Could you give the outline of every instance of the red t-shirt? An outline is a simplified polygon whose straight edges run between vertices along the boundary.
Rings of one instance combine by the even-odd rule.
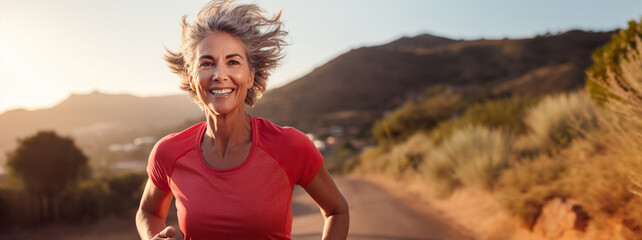
[[[246,160],[238,166],[230,169],[220,170],[211,168],[205,161],[201,153],[200,143],[207,126],[205,122],[193,126],[179,133],[170,134],[159,141],[151,152],[147,169],[149,177],[158,188],[164,191],[171,191],[175,197],[179,224],[186,239],[290,239],[292,220],[291,201],[294,184],[305,187],[312,181],[322,164],[322,156],[308,137],[301,132],[291,127],[280,127],[264,119],[251,117],[252,133],[252,143],[250,152]]]

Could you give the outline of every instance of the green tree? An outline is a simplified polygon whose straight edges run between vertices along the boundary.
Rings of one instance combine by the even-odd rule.
[[[75,144],[72,138],[58,136],[54,131],[41,131],[34,135],[23,139],[18,139],[18,147],[13,151],[8,153],[8,159],[7,166],[12,175],[22,180],[27,191],[34,195],[38,200],[39,204],[41,220],[56,219],[60,214],[60,198],[62,193],[74,187],[84,171],[87,169],[87,158]]]

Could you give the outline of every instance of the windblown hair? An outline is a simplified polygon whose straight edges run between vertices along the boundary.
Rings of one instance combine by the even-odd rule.
[[[255,70],[254,84],[248,91],[245,101],[248,106],[253,106],[256,100],[260,98],[266,89],[266,82],[272,71],[283,57],[282,49],[286,44],[284,38],[288,33],[280,28],[284,25],[280,20],[281,12],[270,18],[263,16],[265,11],[254,4],[233,5],[231,0],[212,1],[203,7],[192,24],[188,24],[186,20],[187,16],[183,16],[181,21],[182,35],[180,49],[177,53],[167,49],[164,58],[172,72],[177,74],[181,79],[180,89],[188,92],[191,98],[202,108],[204,107],[196,95],[190,84],[190,74],[192,74],[196,55],[196,48],[200,42],[212,33],[225,32],[239,39],[244,47],[250,68]]]

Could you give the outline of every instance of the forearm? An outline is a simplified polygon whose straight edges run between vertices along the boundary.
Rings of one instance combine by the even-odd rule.
[[[325,218],[325,222],[323,234],[322,240],[331,240],[346,239],[348,234],[349,224],[349,215],[346,211],[346,213],[338,213],[330,215]]]
[[[166,226],[165,220],[151,213],[141,209],[139,209],[136,215],[136,223],[137,229],[141,239],[146,240],[150,239],[163,230]]]

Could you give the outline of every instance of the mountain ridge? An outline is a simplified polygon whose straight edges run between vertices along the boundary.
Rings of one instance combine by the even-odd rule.
[[[519,39],[475,40],[455,40],[427,34],[401,38],[382,45],[357,48],[339,55],[300,78],[278,88],[267,91],[254,108],[248,108],[248,112],[254,116],[266,118],[278,124],[294,126],[305,132],[321,132],[333,125],[339,125],[362,132],[367,132],[373,122],[426,88],[441,84],[449,86],[469,94],[492,96],[528,95],[533,96],[576,89],[584,86],[584,69],[591,64],[591,52],[608,41],[612,32],[588,32],[575,30],[556,35]],[[5,151],[15,146],[15,139],[33,134],[38,130],[52,129],[66,135],[82,135],[86,139],[107,134],[128,136],[140,133],[142,128],[165,128],[202,120],[203,114],[186,94],[155,97],[139,97],[127,94],[107,94],[95,92],[90,94],[74,94],[51,108],[26,111],[18,109],[10,110],[0,115],[0,151]]]
[[[428,87],[440,84],[445,84],[461,89],[467,89],[480,94],[503,96],[517,93],[536,96],[547,93],[572,90],[583,86],[584,78],[583,70],[591,64],[591,51],[607,42],[613,32],[589,32],[573,30],[558,35],[538,36],[534,38],[490,40],[455,40],[423,34],[412,37],[404,37],[384,45],[357,48],[340,55],[295,81],[268,92],[264,96],[250,112],[256,115],[270,119],[279,124],[296,126],[305,131],[311,131],[331,125],[366,125],[382,117],[385,112],[399,106],[407,99],[407,95],[412,95]],[[347,110],[361,112],[360,116],[333,120],[323,119],[324,115],[336,115]],[[531,89],[524,87],[546,81],[550,77],[555,77],[561,84],[546,83],[546,87]],[[506,84],[514,81],[521,81],[522,84]],[[564,68],[554,67],[564,64]],[[545,69],[555,69],[553,73]],[[538,72],[534,69],[544,69]]]

